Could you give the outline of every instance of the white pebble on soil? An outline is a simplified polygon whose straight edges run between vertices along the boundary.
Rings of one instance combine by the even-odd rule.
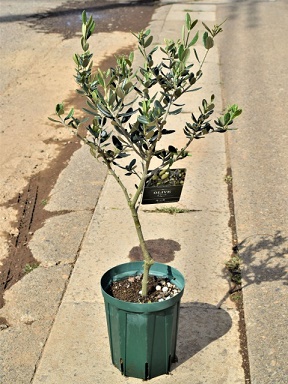
[[[155,289],[157,290],[155,291],[160,291],[161,290],[161,286],[159,285],[157,285]]]

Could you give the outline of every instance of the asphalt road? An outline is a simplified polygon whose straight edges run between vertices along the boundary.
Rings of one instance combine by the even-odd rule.
[[[288,5],[287,0],[265,1],[251,1],[235,1],[218,6],[218,20],[226,20],[220,47],[222,67],[221,69],[225,103],[237,101],[244,111],[242,116],[237,123],[238,131],[229,135],[228,147],[233,175],[234,197],[239,251],[243,261],[243,290],[251,374],[252,384],[274,384],[287,383],[288,372],[287,367],[287,302],[288,284],[287,267],[288,245],[288,138],[287,126],[288,84],[287,66],[288,56],[287,45],[288,27],[287,23]]]

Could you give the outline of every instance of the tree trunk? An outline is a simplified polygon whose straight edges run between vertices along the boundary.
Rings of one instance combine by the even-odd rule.
[[[140,244],[140,248],[143,256],[144,264],[143,269],[142,290],[142,296],[147,296],[149,271],[151,267],[154,263],[154,261],[149,252],[146,243],[144,239],[142,230],[137,211],[134,206],[130,206],[131,211],[135,226],[139,240]]]

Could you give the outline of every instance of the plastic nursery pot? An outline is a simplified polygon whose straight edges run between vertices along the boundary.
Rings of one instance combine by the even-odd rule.
[[[169,278],[181,291],[175,296],[162,302],[140,304],[142,303],[132,303],[119,300],[112,297],[107,292],[112,281],[119,280],[132,276],[141,274],[143,269],[143,262],[139,261],[119,265],[107,271],[103,276],[101,280],[102,293],[104,298],[111,354],[113,364],[120,370],[123,375],[131,377],[140,378],[146,380],[170,372],[172,363],[177,361],[176,352],[176,348],[180,303],[184,290],[185,283],[183,275],[177,270],[165,264],[156,263],[151,267],[150,274],[158,277]]]
[[[180,198],[183,186],[186,173],[186,169],[172,169],[167,172],[167,178],[163,180],[159,177],[155,176],[155,183],[152,179],[148,179],[145,184],[142,201],[142,204],[152,204],[167,203],[178,202]]]

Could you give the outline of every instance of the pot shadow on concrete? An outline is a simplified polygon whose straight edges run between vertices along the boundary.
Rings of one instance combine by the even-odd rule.
[[[283,285],[288,285],[287,258],[288,260],[288,237],[283,236],[280,229],[273,234],[259,234],[248,237],[242,241],[238,246],[239,256],[243,262],[242,267],[242,273],[243,281],[242,289],[252,284],[256,284],[258,285],[264,282],[273,282],[277,281],[282,282]]]
[[[178,331],[177,348],[176,353],[178,358],[178,362],[172,366],[172,370],[191,358],[214,341],[220,338],[228,332],[232,325],[232,320],[228,312],[213,305],[205,303],[194,302],[196,303],[186,303],[180,306],[179,328]]]

